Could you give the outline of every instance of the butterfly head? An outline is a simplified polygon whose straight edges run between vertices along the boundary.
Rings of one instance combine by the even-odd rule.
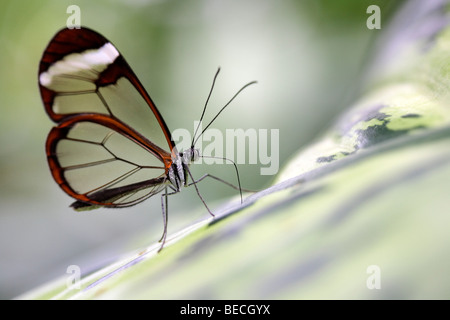
[[[182,159],[183,163],[188,164],[189,164],[196,161],[200,156],[199,150],[194,148],[193,145],[192,147],[179,154]]]

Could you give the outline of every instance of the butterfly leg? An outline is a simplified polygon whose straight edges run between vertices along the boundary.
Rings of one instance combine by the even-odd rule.
[[[163,218],[163,234],[159,241],[157,242],[161,242],[161,246],[159,250],[158,249],[158,253],[163,249],[166,239],[167,235],[168,215],[168,196],[176,193],[179,192],[172,188],[173,192],[168,193],[167,190],[170,186],[166,186],[164,190],[164,194],[161,195],[161,203]]]
[[[193,184],[199,197],[202,202],[209,213],[212,217],[216,217],[215,216],[211,211],[206,204],[206,203],[200,193],[196,184],[196,182],[191,173],[189,169],[186,166],[187,170],[185,171],[187,171],[193,182],[187,185],[189,186]]]
[[[254,190],[245,189],[240,187],[240,183],[239,186],[234,185],[218,177],[207,173],[208,174],[205,174],[196,180],[188,184],[189,186],[193,184],[197,183],[203,180],[208,177],[225,184],[232,188],[236,190],[239,190],[241,198],[241,203],[243,202],[242,193],[242,191],[249,192],[258,192]]]

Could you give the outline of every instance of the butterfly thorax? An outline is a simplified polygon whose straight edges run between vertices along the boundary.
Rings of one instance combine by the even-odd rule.
[[[192,148],[179,153],[175,152],[173,154],[171,167],[169,168],[168,175],[169,180],[173,187],[178,191],[179,191],[182,185],[187,186],[188,182],[187,175],[188,177],[188,168],[189,164],[195,161],[199,158],[199,150]]]

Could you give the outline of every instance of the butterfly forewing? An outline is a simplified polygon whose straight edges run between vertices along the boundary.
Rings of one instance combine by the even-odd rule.
[[[43,101],[48,114],[58,125],[49,134],[47,142],[47,155],[51,171],[58,184],[70,195],[80,201],[95,205],[124,206],[135,204],[160,191],[164,186],[168,169],[171,165],[172,151],[176,152],[168,130],[161,116],[143,87],[121,55],[109,41],[94,31],[85,28],[72,30],[66,29],[62,30],[52,39],[43,55],[39,71],[39,85]]]
[[[117,49],[105,38],[96,32],[86,28],[80,29],[62,29],[50,42],[41,60],[39,76],[39,85],[46,110],[50,117],[57,122],[71,114],[94,112],[109,115],[120,120],[136,130],[156,145],[173,148],[170,133],[159,112],[136,76]]]

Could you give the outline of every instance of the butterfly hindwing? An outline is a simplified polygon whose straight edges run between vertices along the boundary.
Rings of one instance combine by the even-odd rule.
[[[46,149],[49,165],[55,180],[66,193],[78,200],[73,206],[79,208],[92,205],[119,207],[135,204],[162,190],[166,181],[167,170],[171,166],[172,152],[176,152],[170,133],[158,110],[138,79],[117,49],[105,38],[96,32],[86,28],[80,29],[64,29],[57,33],[50,42],[42,57],[39,70],[39,86],[46,111],[57,125],[48,135]]]

